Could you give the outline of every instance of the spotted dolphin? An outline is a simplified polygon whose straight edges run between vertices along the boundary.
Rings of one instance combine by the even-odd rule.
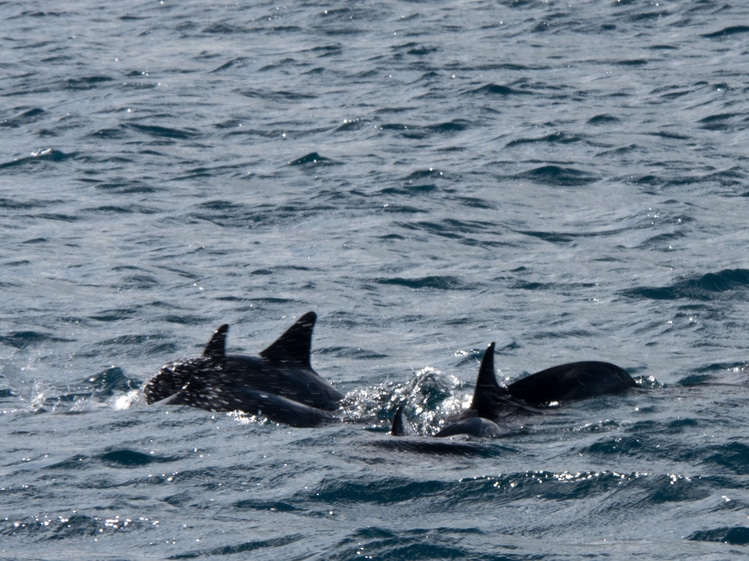
[[[226,342],[229,326],[225,324],[218,328],[206,346],[201,357],[175,360],[163,366],[158,374],[148,381],[143,391],[148,404],[159,402],[171,405],[187,405],[211,411],[240,411],[250,414],[260,413],[272,421],[297,426],[315,426],[340,420],[334,413],[345,395],[313,371],[310,360],[312,334],[317,315],[312,311],[303,316],[282,335],[256,357],[226,354]]]

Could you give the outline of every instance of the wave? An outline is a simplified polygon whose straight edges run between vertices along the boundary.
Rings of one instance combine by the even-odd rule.
[[[622,291],[621,294],[631,298],[657,300],[672,300],[687,299],[699,301],[707,301],[730,296],[737,291],[742,291],[749,288],[749,269],[727,269],[714,273],[707,273],[702,275],[680,279],[669,285],[658,287],[639,287]]]

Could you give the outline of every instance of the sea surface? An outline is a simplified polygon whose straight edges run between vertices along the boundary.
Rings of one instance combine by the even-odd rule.
[[[745,559],[749,549],[749,6],[741,1],[371,0],[212,2],[193,0],[123,0],[119,2],[0,0],[0,558],[11,560],[251,559],[256,560],[412,560]],[[318,313],[311,363],[320,374],[347,394],[341,425],[299,430],[251,416],[146,404],[139,391],[165,362],[198,355],[218,325],[230,323],[229,351],[254,356],[310,309]],[[498,372],[503,381],[574,360],[606,360],[624,367],[639,383],[636,391],[551,407],[544,414],[506,419],[502,439],[433,439],[432,435],[469,401],[483,351],[494,340]],[[401,439],[388,435],[389,419],[402,403],[413,434]]]

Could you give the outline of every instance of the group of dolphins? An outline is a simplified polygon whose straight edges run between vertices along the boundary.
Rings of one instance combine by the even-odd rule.
[[[338,413],[345,395],[317,374],[310,364],[312,334],[317,315],[309,311],[257,357],[226,355],[226,342],[229,326],[224,324],[214,333],[200,357],[173,361],[162,367],[159,373],[148,381],[143,390],[147,403],[190,406],[210,411],[239,411],[250,415],[261,414],[271,421],[295,427],[313,427],[342,421]],[[563,402],[624,391],[637,385],[631,376],[618,366],[605,362],[591,361],[562,364],[530,375],[503,387],[497,381],[494,366],[494,343],[490,343],[484,354],[470,407],[434,436],[440,437],[462,435],[481,437],[495,437],[500,435],[500,427],[494,422],[511,411],[533,409],[556,402]],[[402,408],[397,409],[392,423],[391,434],[401,436],[407,434]]]

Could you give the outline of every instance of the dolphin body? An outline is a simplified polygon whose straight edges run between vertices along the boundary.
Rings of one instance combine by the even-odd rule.
[[[531,413],[540,412],[542,407],[553,403],[584,399],[601,395],[618,393],[637,386],[627,371],[611,363],[596,361],[587,361],[562,364],[530,375],[503,387],[497,382],[494,364],[495,342],[491,342],[483,357],[470,407],[461,414],[458,420],[448,425],[434,436],[441,437],[464,435],[479,437],[500,437],[501,430],[494,420],[516,413]],[[407,435],[401,407],[396,411],[390,433],[395,436]]]
[[[345,395],[323,379],[312,369],[310,361],[311,339],[317,314],[310,312],[303,316],[272,344],[260,353],[258,357],[227,355],[225,348],[229,326],[225,324],[218,328],[206,346],[201,357],[177,360],[164,365],[158,374],[148,381],[143,390],[147,403],[159,403],[171,405],[186,405],[210,411],[240,411],[250,414],[260,413],[272,421],[299,427],[309,427],[341,421],[334,413]]]
[[[463,434],[478,437],[497,437],[501,436],[501,428],[494,422],[484,418],[475,417],[467,417],[450,424],[438,432],[435,437],[443,437],[459,435]],[[402,406],[398,406],[392,421],[390,434],[394,436],[407,436],[409,433],[403,415]]]
[[[537,408],[554,403],[585,399],[601,395],[617,393],[636,387],[636,383],[628,373],[621,368],[611,363],[596,361],[574,362],[555,366],[533,374],[512,383],[505,387],[497,382],[494,364],[494,353],[495,343],[491,342],[485,353],[480,368],[471,405],[462,418],[476,416],[488,419],[499,418],[509,410],[520,408],[532,412]]]

